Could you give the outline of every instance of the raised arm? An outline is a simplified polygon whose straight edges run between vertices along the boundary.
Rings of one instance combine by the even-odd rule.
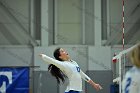
[[[90,80],[92,80],[81,70],[80,69],[80,74],[82,78],[83,79],[88,82]]]
[[[93,87],[98,91],[99,90],[103,88],[98,84],[97,85],[94,81],[93,83],[93,79],[92,81],[82,70],[80,70],[80,74],[83,80],[84,79],[86,81]]]
[[[65,65],[64,67],[65,64],[62,62],[57,60],[45,55],[46,54],[40,54],[39,56],[46,62],[49,64],[52,64],[56,66],[61,69],[64,69]]]

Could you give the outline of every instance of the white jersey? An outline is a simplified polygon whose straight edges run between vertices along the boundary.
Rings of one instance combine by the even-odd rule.
[[[140,93],[140,69],[136,67],[132,67],[126,74],[123,80],[122,87],[122,93]]]
[[[69,90],[82,91],[82,80],[83,78],[86,82],[87,81],[91,79],[83,72],[75,61],[69,62],[71,61],[66,61],[68,62],[64,61],[64,62],[56,60],[52,58],[45,55],[42,55],[43,60],[48,63],[51,64],[55,65],[56,66],[62,70],[60,71],[63,71],[65,73],[69,80],[69,82],[65,91],[66,92],[71,91]]]

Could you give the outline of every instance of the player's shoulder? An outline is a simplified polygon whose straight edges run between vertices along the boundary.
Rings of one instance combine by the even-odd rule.
[[[140,79],[139,76],[140,78],[140,69],[136,67],[132,67],[128,72],[127,70],[126,77],[131,77],[137,79]],[[139,81],[140,81],[140,80],[139,80]]]
[[[140,74],[140,68],[138,68],[134,66],[134,67],[131,68],[128,72],[128,73],[139,74]]]

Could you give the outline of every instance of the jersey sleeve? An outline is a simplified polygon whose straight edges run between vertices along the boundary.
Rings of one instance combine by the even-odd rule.
[[[83,79],[88,82],[90,80],[92,80],[81,70],[80,69],[80,74],[82,78]]]
[[[52,64],[56,66],[62,70],[64,70],[65,64],[62,62],[52,58],[43,54],[42,55],[42,59],[49,64]]]

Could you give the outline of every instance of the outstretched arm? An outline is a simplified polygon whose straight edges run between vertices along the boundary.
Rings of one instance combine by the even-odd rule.
[[[80,69],[80,74],[82,78],[83,79],[88,82],[90,80],[92,80],[81,70]]]
[[[93,79],[92,81],[81,69],[80,74],[83,80],[84,79],[86,81],[93,87],[98,91],[99,90],[103,88],[98,84],[94,82],[93,83]]]
[[[39,54],[39,55],[43,60],[49,64],[52,64],[56,66],[61,69],[65,69],[63,68],[65,67],[63,62],[56,60],[50,57],[45,55],[46,54]]]
[[[92,81],[94,80],[89,80],[88,83],[98,91],[98,90],[103,89],[100,85],[101,84],[98,84],[94,82]]]

